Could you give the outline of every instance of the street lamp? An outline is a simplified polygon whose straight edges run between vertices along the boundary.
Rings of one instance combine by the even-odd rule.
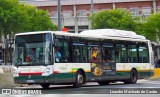
[[[91,0],[91,13],[93,16],[94,8],[93,0]]]
[[[93,18],[94,6],[93,0],[91,0],[91,17],[92,15],[91,20],[91,26],[92,28]]]
[[[58,31],[61,31],[61,2],[62,1],[58,0],[58,8],[57,6],[58,14]]]

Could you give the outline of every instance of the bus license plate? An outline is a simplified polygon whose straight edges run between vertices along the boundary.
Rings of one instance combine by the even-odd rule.
[[[36,81],[33,80],[27,80],[27,82],[32,83]]]

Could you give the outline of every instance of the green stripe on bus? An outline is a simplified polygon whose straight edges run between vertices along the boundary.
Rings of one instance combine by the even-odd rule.
[[[21,80],[32,79],[36,79],[34,80],[39,79],[43,79],[44,77],[40,75],[36,76],[31,76],[30,78],[27,76],[21,76],[13,78],[16,80]]]
[[[72,70],[78,70],[80,68],[72,68]]]

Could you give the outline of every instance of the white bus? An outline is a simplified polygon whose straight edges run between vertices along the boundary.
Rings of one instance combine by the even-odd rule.
[[[20,33],[15,35],[15,52],[14,57],[15,61],[13,69],[13,74],[15,83],[22,84],[40,84],[43,88],[47,88],[53,84],[73,84],[73,86],[77,88],[82,86],[83,83],[88,82],[97,82],[101,85],[106,85],[111,82],[120,81],[124,82],[126,84],[135,84],[137,81],[137,79],[150,77],[153,75],[154,65],[153,53],[152,49],[151,42],[144,37],[136,34],[135,32],[129,31],[110,29],[99,29],[95,30],[90,30],[82,31],[81,33],[77,34],[67,32],[57,31],[47,31]]]

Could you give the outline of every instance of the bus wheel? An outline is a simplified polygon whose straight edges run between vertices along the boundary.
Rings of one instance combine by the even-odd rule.
[[[84,74],[83,76],[82,72],[79,71],[76,73],[75,82],[73,83],[73,87],[76,88],[80,88],[84,82]]]
[[[40,84],[43,89],[48,89],[50,85],[51,84]]]
[[[110,82],[108,81],[99,81],[98,84],[101,85],[109,85]]]
[[[138,78],[138,74],[136,70],[134,69],[132,69],[130,75],[130,79],[129,80],[125,80],[124,83],[125,84],[135,84],[136,83]]]

